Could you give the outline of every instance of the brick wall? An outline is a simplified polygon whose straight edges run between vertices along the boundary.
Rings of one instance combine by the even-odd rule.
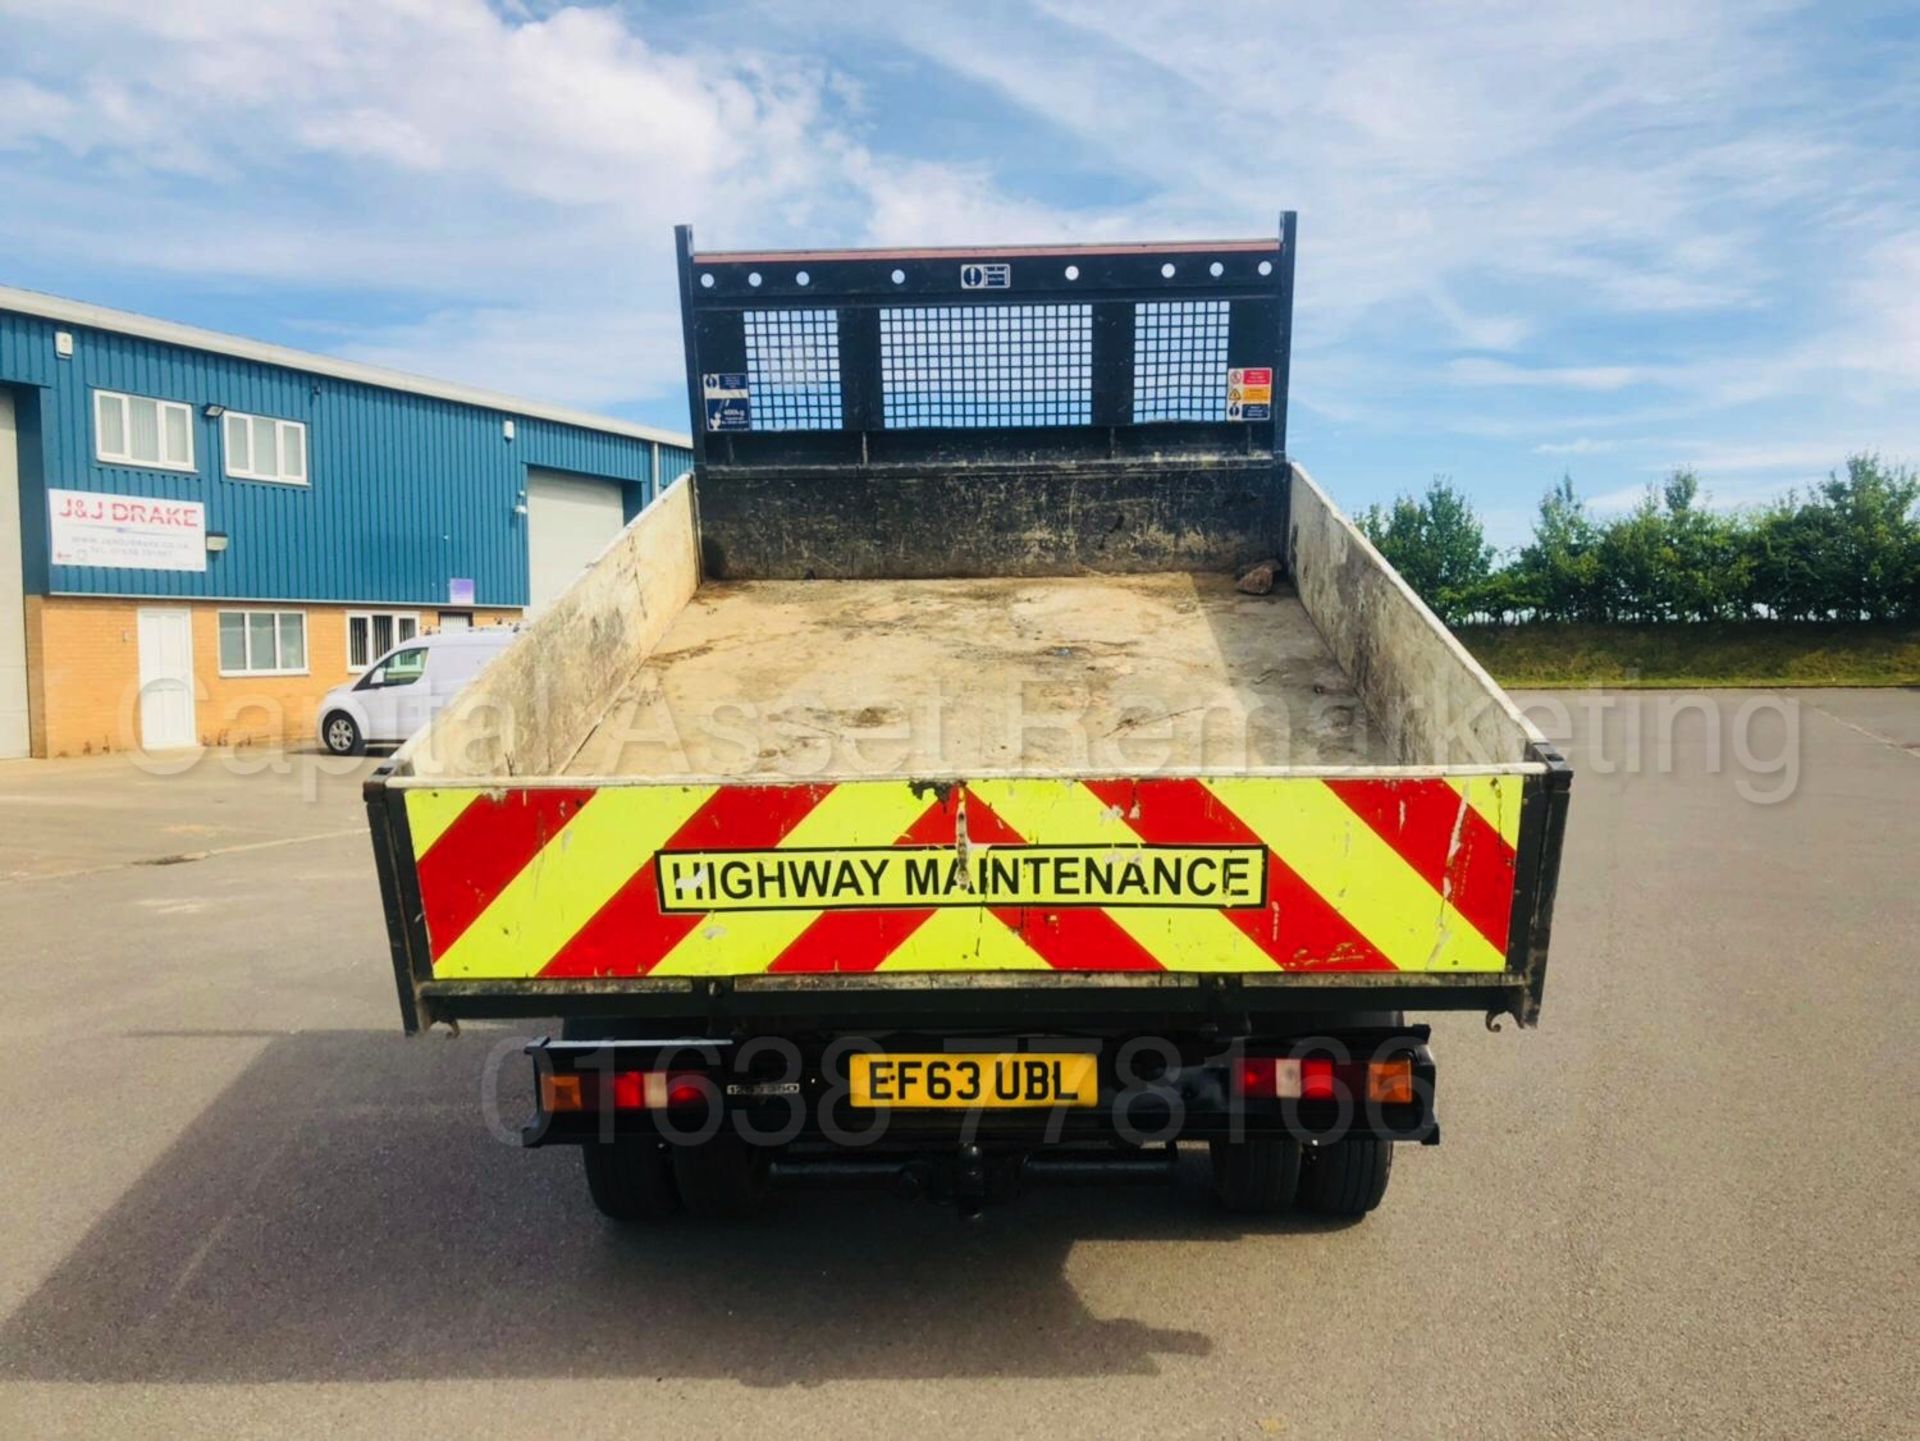
[[[28,596],[26,611],[30,718],[35,756],[70,756],[136,748],[139,741],[138,611],[145,606],[183,607],[191,611],[197,730],[203,745],[299,745],[313,742],[317,703],[326,691],[351,678],[346,655],[348,612],[382,607],[280,604],[255,606],[215,602]],[[306,615],[307,673],[291,676],[222,676],[219,664],[218,614],[222,609],[300,611]],[[511,623],[517,612],[475,610],[474,625]],[[417,612],[424,630],[438,627],[439,611],[425,607]]]

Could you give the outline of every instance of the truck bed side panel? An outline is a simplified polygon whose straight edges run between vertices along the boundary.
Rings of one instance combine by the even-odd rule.
[[[477,776],[546,775],[563,771],[577,749],[692,596],[700,581],[691,480],[683,478],[665,490],[610,543],[598,560],[440,715],[394,757],[400,774]]]
[[[1408,763],[1501,764],[1533,758],[1542,738],[1500,689],[1300,466],[1293,464],[1287,565],[1302,603],[1398,755]]]

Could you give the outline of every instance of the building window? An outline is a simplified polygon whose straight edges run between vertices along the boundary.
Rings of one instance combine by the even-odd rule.
[[[292,611],[248,610],[244,611],[222,611],[218,613],[219,665],[221,675],[297,675],[308,673],[304,612]]]
[[[419,613],[405,612],[354,612],[347,615],[347,658],[349,671],[359,673],[395,646],[415,637],[419,631]]]
[[[224,414],[225,472],[229,477],[299,485],[307,485],[307,428],[304,423],[250,415],[229,410]]]
[[[95,391],[96,459],[105,463],[190,471],[194,470],[193,409],[186,404],[106,391]]]

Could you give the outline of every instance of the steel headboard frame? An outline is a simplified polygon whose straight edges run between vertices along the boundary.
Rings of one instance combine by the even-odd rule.
[[[675,231],[696,462],[717,469],[906,464],[954,460],[985,465],[1138,456],[1285,459],[1296,220],[1289,210],[1272,239],[1134,245],[698,253],[690,226]],[[1245,393],[1259,398],[1230,410],[1229,372],[1255,372]],[[742,402],[712,413],[716,394]]]

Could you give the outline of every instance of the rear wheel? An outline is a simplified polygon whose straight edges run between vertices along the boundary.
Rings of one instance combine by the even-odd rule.
[[[1299,1178],[1299,1202],[1304,1209],[1325,1216],[1349,1219],[1361,1218],[1379,1205],[1389,1182],[1392,1159],[1392,1143],[1371,1137],[1350,1137],[1336,1143],[1306,1150]]]
[[[660,1142],[651,1138],[626,1138],[610,1142],[589,1143],[582,1148],[588,1187],[596,1208],[609,1218],[624,1222],[641,1222],[661,1219],[678,1209],[679,1198],[674,1181],[673,1168]]]
[[[336,755],[353,756],[363,753],[365,746],[364,739],[357,723],[352,716],[344,712],[335,712],[328,715],[322,724],[321,737],[323,743],[329,751]]]
[[[721,1133],[702,1144],[671,1147],[672,1172],[680,1195],[689,1213],[699,1216],[738,1220],[752,1215],[764,1208],[770,1186],[771,1148],[751,1145],[737,1135]]]
[[[1301,1145],[1290,1137],[1262,1137],[1210,1142],[1214,1190],[1223,1206],[1234,1213],[1267,1215],[1279,1213],[1292,1205],[1301,1168]]]

